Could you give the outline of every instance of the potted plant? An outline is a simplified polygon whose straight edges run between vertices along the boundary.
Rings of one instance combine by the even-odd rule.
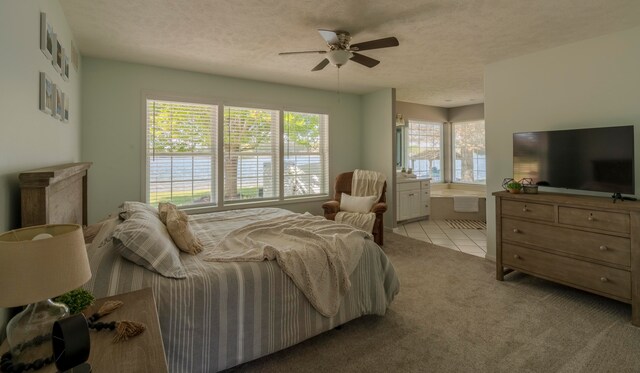
[[[520,193],[520,192],[522,188],[522,184],[520,182],[514,181],[512,181],[507,184],[507,189],[510,193],[514,193],[515,194]]]

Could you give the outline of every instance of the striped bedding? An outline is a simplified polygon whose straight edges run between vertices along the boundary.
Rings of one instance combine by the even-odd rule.
[[[170,372],[211,372],[225,369],[283,349],[363,315],[369,314],[384,315],[388,306],[399,289],[399,283],[393,267],[381,249],[372,240],[367,240],[360,262],[350,277],[352,288],[345,296],[338,314],[330,319],[320,315],[275,261],[218,263],[202,261],[200,257],[181,254],[180,259],[188,274],[186,279],[168,279],[124,259],[114,251],[111,241],[97,239],[88,248],[93,277],[84,287],[98,298],[150,287],[154,292]],[[220,240],[229,232],[252,222],[292,214],[284,209],[261,208],[204,214],[191,216],[192,227],[202,240],[212,243]],[[109,232],[100,232],[99,237],[108,236]]]

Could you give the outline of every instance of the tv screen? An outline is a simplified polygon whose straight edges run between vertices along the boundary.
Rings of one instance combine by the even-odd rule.
[[[536,185],[562,188],[617,193],[634,194],[634,126],[629,126],[593,128],[582,129],[517,133],[513,134],[513,157],[514,179],[530,178]]]

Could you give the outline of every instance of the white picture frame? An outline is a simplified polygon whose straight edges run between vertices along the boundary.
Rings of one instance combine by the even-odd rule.
[[[61,69],[61,75],[63,79],[63,80],[67,81],[69,80],[70,70],[69,58],[66,52],[67,51],[63,49],[63,57]]]
[[[55,109],[53,112],[52,116],[57,119],[62,120],[64,104],[64,95],[62,91],[58,85],[54,85],[55,87],[55,97],[56,95],[55,104]]]
[[[53,33],[53,29],[51,25],[47,21],[46,13],[42,12],[40,14],[40,48],[43,53],[48,60],[52,59],[54,47]]]
[[[70,59],[73,66],[76,72],[78,72],[79,68],[79,54],[77,48],[72,39],[71,44]]]
[[[40,94],[39,107],[45,114],[52,115],[55,105],[55,85],[52,81],[44,72],[40,72]]]
[[[70,98],[68,94],[64,94],[64,100],[63,117],[63,121],[64,123],[68,123],[69,121],[70,111],[69,113]]]
[[[55,52],[53,55],[52,60],[52,64],[57,72],[60,73],[62,70],[63,59],[64,53],[64,49],[61,45],[59,39],[58,41],[57,36],[54,32],[55,40],[54,44],[55,46]]]

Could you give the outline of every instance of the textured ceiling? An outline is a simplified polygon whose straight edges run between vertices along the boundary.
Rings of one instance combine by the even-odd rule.
[[[363,93],[386,87],[397,88],[397,100],[446,107],[453,107],[483,102],[483,66],[489,63],[629,28],[640,25],[640,0],[448,0],[434,1],[404,0],[400,1],[378,0],[242,0],[232,1],[196,0],[60,0],[80,50],[83,55],[280,83],[332,90],[338,89],[338,75],[335,67],[329,66],[318,72],[309,71],[324,57],[315,54],[279,56],[277,52],[324,49],[326,45],[317,32],[318,28],[347,30],[352,34],[354,43],[395,35],[401,43],[399,47],[362,52],[380,61],[373,69],[351,62],[340,68],[339,85],[341,91]]]

